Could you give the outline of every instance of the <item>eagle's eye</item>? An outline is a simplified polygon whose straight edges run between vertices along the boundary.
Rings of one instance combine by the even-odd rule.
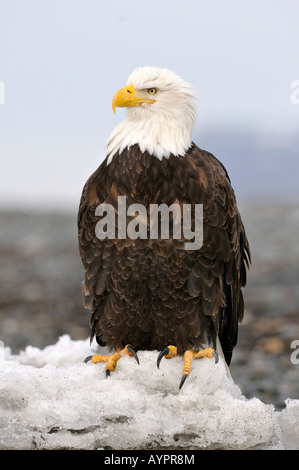
[[[159,91],[155,88],[150,88],[146,91],[151,95],[154,95]]]

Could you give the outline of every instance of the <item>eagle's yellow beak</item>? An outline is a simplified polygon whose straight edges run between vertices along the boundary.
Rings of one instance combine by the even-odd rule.
[[[117,91],[113,97],[112,102],[112,107],[114,114],[116,111],[116,107],[128,107],[137,106],[143,103],[154,103],[155,100],[147,98],[143,92],[136,91],[133,86],[126,86]]]

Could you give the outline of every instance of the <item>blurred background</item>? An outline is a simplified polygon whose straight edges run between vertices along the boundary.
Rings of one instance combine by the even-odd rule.
[[[113,115],[110,102],[115,91],[126,84],[127,77],[136,66],[153,65],[170,68],[194,86],[198,93],[198,116],[193,141],[220,159],[229,172],[251,246],[253,261],[245,291],[246,313],[231,366],[233,378],[248,398],[254,396],[281,409],[286,398],[299,398],[299,366],[291,363],[291,342],[299,338],[299,90],[298,29],[299,4],[297,0],[206,1],[200,0],[153,0],[148,4],[140,1],[58,0],[2,0],[0,7],[0,160],[0,339],[16,353],[30,344],[41,348],[54,343],[64,333],[76,340],[89,337],[89,312],[82,307],[81,288],[83,271],[77,251],[76,217],[83,184],[105,157],[106,140],[110,132],[124,117],[124,109]]]

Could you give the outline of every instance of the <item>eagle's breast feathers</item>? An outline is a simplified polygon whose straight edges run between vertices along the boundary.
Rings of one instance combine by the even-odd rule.
[[[155,349],[160,350],[169,344],[176,344],[180,353],[191,347],[196,350],[203,344],[215,344],[218,334],[228,364],[237,339],[238,321],[242,319],[244,307],[241,289],[246,283],[246,266],[251,258],[243,225],[237,207],[234,193],[224,167],[214,156],[192,144],[184,156],[169,155],[161,160],[135,144],[116,153],[108,163],[109,155],[87,182],[83,190],[78,218],[80,255],[85,269],[84,294],[86,307],[91,309],[91,334],[96,336],[99,343],[115,349],[131,344],[137,349]],[[102,204],[109,204],[115,210],[116,236],[119,222],[118,215],[120,197],[125,197],[126,205],[139,204],[146,208],[154,204],[183,205],[200,204],[203,208],[203,242],[200,249],[185,250],[182,239],[175,239],[171,231],[168,239],[150,238],[150,221],[145,220],[147,238],[108,238],[100,240],[96,234],[96,226],[99,220],[95,209]],[[135,218],[131,215],[125,223],[129,223]],[[173,222],[170,216],[169,225]]]

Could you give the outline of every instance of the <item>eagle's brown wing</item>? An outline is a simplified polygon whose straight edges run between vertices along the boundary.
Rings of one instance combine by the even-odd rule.
[[[103,163],[90,177],[84,186],[81,198],[77,220],[78,228],[79,254],[82,260],[85,273],[85,279],[83,283],[83,295],[85,308],[92,309],[94,294],[101,295],[105,290],[107,281],[105,271],[103,268],[103,259],[102,248],[96,235],[95,228],[98,219],[95,214],[96,207],[105,201],[107,193],[104,182],[101,176],[105,171],[105,167]]]
[[[203,312],[213,319],[227,364],[230,363],[233,349],[237,342],[238,324],[243,318],[244,308],[243,297],[241,288],[246,285],[246,269],[250,263],[250,250],[242,221],[237,206],[235,195],[227,173],[221,162],[211,154],[194,146],[192,152],[192,156],[198,168],[198,179],[207,179],[207,185],[203,201],[204,220],[203,247],[199,252],[189,278],[189,292],[194,296],[201,295]]]

